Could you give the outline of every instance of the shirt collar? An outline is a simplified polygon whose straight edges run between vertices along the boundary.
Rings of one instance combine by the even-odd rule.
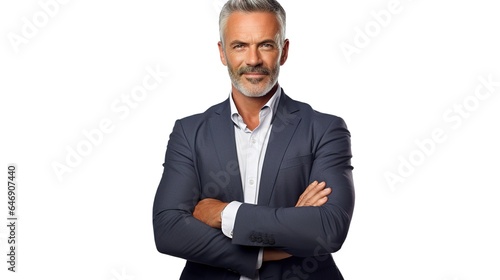
[[[273,117],[277,109],[282,90],[280,86],[278,86],[274,94],[268,101],[261,109],[261,111],[267,108],[271,109],[270,114]],[[230,92],[230,97],[231,117],[232,121],[239,127],[246,127],[239,113],[235,104],[231,93]]]

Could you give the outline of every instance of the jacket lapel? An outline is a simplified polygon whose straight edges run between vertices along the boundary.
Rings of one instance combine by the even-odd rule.
[[[275,182],[285,153],[301,119],[298,113],[299,110],[295,103],[283,92],[280,99],[277,111],[274,117],[272,128],[264,161],[260,181],[258,201],[258,205],[268,205],[273,191]]]
[[[230,112],[229,99],[223,102],[215,112],[214,117],[209,120],[210,129],[213,141],[218,157],[220,168],[226,172],[228,172],[230,176],[230,181],[228,185],[225,189],[228,195],[229,201],[244,201],[241,177],[239,169],[237,152],[236,147],[234,129],[234,125],[230,116]],[[237,172],[229,172],[228,169],[232,170],[237,169]],[[231,169],[227,167],[231,165]]]

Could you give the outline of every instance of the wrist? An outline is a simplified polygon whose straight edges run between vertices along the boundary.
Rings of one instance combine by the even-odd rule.
[[[222,224],[224,210],[228,204],[229,203],[221,203],[220,210],[220,212],[218,216],[218,224],[221,226],[218,228],[221,228]]]
[[[222,219],[221,226],[221,227],[223,234],[229,238],[233,238],[233,231],[235,223],[238,210],[242,203],[237,201],[233,201],[225,205],[225,206],[221,212]]]

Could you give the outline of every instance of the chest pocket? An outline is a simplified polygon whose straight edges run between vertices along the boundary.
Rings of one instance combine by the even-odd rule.
[[[311,163],[313,159],[313,155],[311,154],[307,154],[309,155],[305,155],[291,158],[285,159],[284,160],[281,165],[280,168],[280,170],[286,169],[298,166],[310,164]]]

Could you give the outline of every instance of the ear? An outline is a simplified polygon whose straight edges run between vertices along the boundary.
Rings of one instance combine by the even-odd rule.
[[[281,66],[284,65],[288,57],[289,45],[289,41],[287,38],[284,42],[284,43],[281,56],[280,59],[280,64]]]
[[[222,42],[219,41],[218,43],[218,47],[219,51],[220,59],[223,65],[227,66],[226,56],[225,58],[225,56],[223,47]]]

